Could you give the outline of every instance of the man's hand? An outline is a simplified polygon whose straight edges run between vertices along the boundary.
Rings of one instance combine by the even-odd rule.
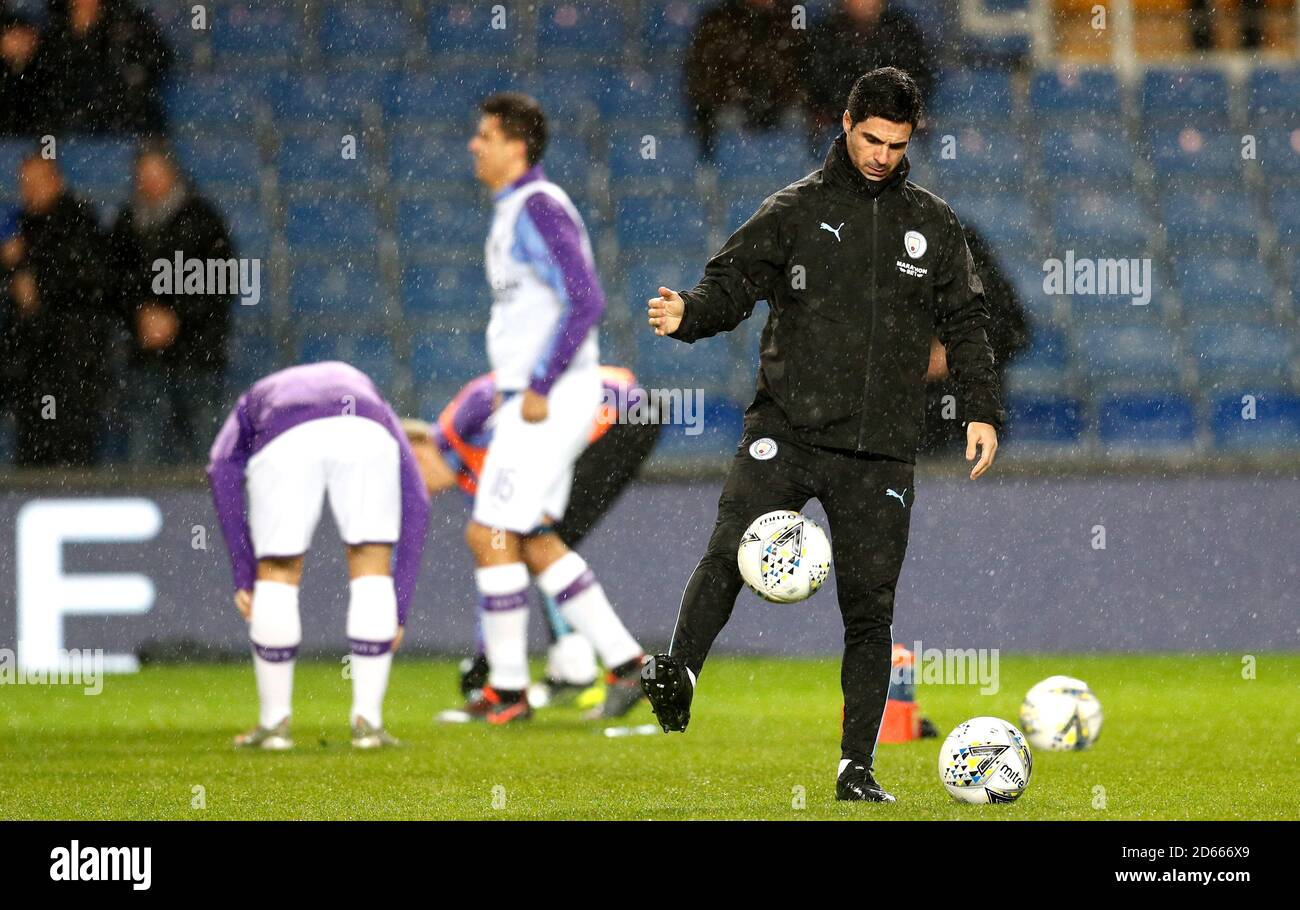
[[[12,277],[10,285],[10,292],[22,317],[29,317],[36,315],[40,307],[39,295],[34,277],[31,271],[24,269],[15,273]]]
[[[926,382],[939,381],[948,378],[947,354],[945,346],[938,341],[937,337],[932,337],[928,367],[925,377]]]
[[[548,402],[547,397],[528,388],[523,394],[521,410],[522,416],[525,421],[531,423],[536,423],[546,420],[548,416]]]
[[[252,600],[252,591],[246,589],[236,590],[234,598],[235,606],[237,610],[246,622],[251,620]]]
[[[970,422],[967,426],[967,435],[968,441],[966,453],[966,461],[975,459],[978,446],[980,458],[970,473],[970,479],[977,479],[992,465],[998,444],[996,430],[991,424],[978,422]]]
[[[25,257],[25,242],[21,234],[16,234],[0,244],[0,264],[9,269],[16,269]]]
[[[173,309],[156,303],[148,303],[141,306],[137,313],[137,326],[139,342],[145,350],[154,351],[169,347],[175,341],[179,328],[179,320]]]
[[[390,647],[391,652],[396,653],[399,649],[404,638],[405,627],[400,625]]]
[[[678,293],[666,287],[659,287],[659,297],[648,300],[648,320],[649,324],[658,336],[669,335],[676,331],[680,325],[684,310],[684,302]]]

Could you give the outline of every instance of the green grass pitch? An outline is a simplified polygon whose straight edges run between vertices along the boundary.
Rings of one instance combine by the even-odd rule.
[[[0,818],[13,819],[1249,819],[1300,817],[1296,754],[1300,744],[1300,654],[1256,654],[1255,679],[1242,679],[1242,655],[1002,656],[999,693],[981,697],[977,686],[918,686],[918,701],[944,732],[970,716],[992,714],[1016,723],[1020,698],[1035,681],[1058,672],[1081,677],[1097,692],[1107,716],[1099,743],[1081,753],[1036,753],[1030,790],[1013,806],[962,806],[952,802],[937,780],[937,740],[878,747],[877,776],[900,800],[894,805],[837,804],[833,797],[840,705],[837,661],[716,657],[703,675],[689,734],[608,737],[571,707],[542,711],[529,725],[512,728],[439,727],[430,722],[434,711],[456,703],[454,664],[399,656],[386,705],[387,726],[407,743],[401,750],[354,754],[346,738],[350,688],[337,663],[303,662],[297,669],[293,753],[235,753],[229,738],[256,718],[252,672],[247,664],[150,666],[137,675],[106,677],[103,693],[92,697],[71,686],[6,686],[0,692]],[[636,725],[654,720],[644,703],[624,723]]]

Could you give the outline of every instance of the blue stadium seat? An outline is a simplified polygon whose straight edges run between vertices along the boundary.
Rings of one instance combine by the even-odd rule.
[[[390,137],[389,166],[392,183],[406,190],[438,187],[464,189],[475,186],[471,157],[467,148],[468,135],[409,132]]]
[[[1138,199],[1133,194],[1090,190],[1052,194],[1052,229],[1058,245],[1063,248],[1074,247],[1078,255],[1136,255],[1145,250],[1156,228]]]
[[[1061,329],[1048,325],[1039,324],[1032,327],[1029,345],[1016,356],[1008,366],[1007,387],[1018,392],[1052,392],[1062,390],[1066,383],[1069,360],[1069,345],[1067,337]]]
[[[124,197],[130,190],[136,145],[133,141],[122,139],[100,138],[88,136],[71,136],[60,140],[59,155],[63,170],[74,192],[92,187],[121,192]]]
[[[693,398],[688,416],[692,424],[683,423],[683,419],[664,414],[660,419],[668,422],[663,425],[655,450],[655,456],[661,458],[726,459],[734,452],[743,434],[744,406],[716,394],[712,395],[706,390],[701,403],[699,398]],[[675,401],[666,406],[670,413],[678,407]]]
[[[327,125],[339,132],[360,133],[362,111],[382,97],[387,78],[382,72],[350,70],[321,74],[283,73],[267,81],[267,100],[276,119],[301,125],[321,127]]]
[[[661,55],[666,58],[675,58],[684,53],[693,34],[702,6],[697,3],[686,0],[649,0],[640,4],[641,18],[639,33],[645,52],[650,56]]]
[[[1192,330],[1190,348],[1194,356],[1200,382],[1218,385],[1254,382],[1262,379],[1275,384],[1292,373],[1292,344],[1281,327],[1252,324],[1223,324],[1198,327]]]
[[[6,198],[16,198],[19,167],[23,160],[32,153],[33,147],[32,142],[27,139],[0,138],[0,185],[6,194]]]
[[[622,289],[629,312],[638,313],[643,311],[647,300],[657,295],[660,285],[679,291],[694,288],[703,272],[703,260],[692,262],[687,255],[670,253],[647,259],[623,257],[618,273],[622,278]]]
[[[1285,69],[1255,68],[1248,79],[1248,103],[1250,122],[1254,124],[1259,122],[1288,121],[1295,122],[1300,116],[1300,70],[1295,68]]]
[[[1266,127],[1259,135],[1258,163],[1267,180],[1274,184],[1280,181],[1293,185],[1300,183],[1300,128],[1293,125],[1289,128],[1285,126]]]
[[[1210,425],[1216,446],[1226,451],[1261,451],[1294,450],[1300,447],[1300,396],[1282,390],[1243,388],[1233,393],[1219,396],[1211,404]],[[1248,418],[1252,408],[1254,416]]]
[[[479,57],[495,60],[506,58],[520,45],[519,14],[508,7],[503,23],[505,28],[494,28],[494,4],[474,3],[463,0],[454,2],[437,2],[429,6],[427,14],[427,40],[430,53],[436,57]]]
[[[211,18],[211,45],[218,58],[267,62],[300,59],[303,47],[302,16],[298,4],[284,0],[248,0],[218,6]]]
[[[1290,190],[1275,190],[1270,195],[1269,204],[1278,232],[1278,243],[1300,253],[1300,188]],[[1300,305],[1300,297],[1295,301]]]
[[[1168,451],[1187,451],[1195,446],[1196,422],[1193,402],[1188,396],[1176,394],[1134,393],[1102,396],[1098,403],[1098,431],[1101,442],[1105,445],[1129,450]]]
[[[1258,242],[1257,232],[1259,221],[1253,204],[1249,196],[1244,197],[1239,187],[1234,185],[1222,187],[1213,186],[1195,189],[1169,191],[1160,197],[1166,231],[1173,244],[1179,248],[1212,245],[1223,250],[1233,250],[1239,252],[1253,252]]]
[[[1218,256],[1179,259],[1175,266],[1184,313],[1189,323],[1259,321],[1271,319],[1273,314],[1275,287],[1266,265],[1253,259]]]
[[[537,6],[538,32],[538,50],[541,55],[560,53],[585,54],[618,54],[622,52],[626,36],[626,22],[620,5],[582,0],[545,0]]]
[[[581,137],[568,132],[549,137],[542,164],[547,177],[564,187],[573,195],[578,194],[581,188],[585,187],[592,174],[595,158]],[[580,211],[586,212],[585,208]]]
[[[181,127],[198,124],[204,126],[206,130],[251,125],[257,106],[265,97],[267,80],[263,73],[234,71],[218,73],[192,74],[176,78],[168,88],[167,109],[172,122]]]
[[[956,189],[974,182],[984,185],[1020,186],[1028,160],[1026,150],[1021,140],[1003,124],[993,127],[962,126],[955,129],[955,155],[950,158],[943,158],[943,138],[934,134],[922,153],[928,167],[928,173],[937,185]]]
[[[946,198],[961,222],[975,227],[985,239],[1004,255],[1015,255],[1031,250],[1039,244],[1042,237],[1027,196],[1005,192],[985,194],[952,194]]]
[[[486,326],[490,311],[491,299],[483,270],[480,266],[437,263],[408,262],[402,272],[402,296],[403,311],[410,316],[435,318],[439,324],[460,324]]]
[[[1097,389],[1138,388],[1175,388],[1181,383],[1182,350],[1175,333],[1163,327],[1135,325],[1125,326],[1098,325],[1082,328],[1076,332],[1076,361],[1091,385]]]
[[[231,338],[228,349],[227,391],[233,393],[230,397],[236,397],[260,378],[281,368],[283,358],[280,348],[274,337],[268,334],[236,334]]]
[[[1240,181],[1242,166],[1240,136],[1223,131],[1216,131],[1190,126],[1179,128],[1154,130],[1149,138],[1153,164],[1157,178],[1163,181],[1174,180],[1203,181],[1207,180]]]
[[[448,331],[435,331],[417,335],[412,342],[410,364],[413,385],[417,386],[431,382],[463,384],[488,370],[485,336],[483,330],[468,329]]]
[[[1032,79],[1029,97],[1032,114],[1036,117],[1045,117],[1054,122],[1076,122],[1087,119],[1110,123],[1119,123],[1122,107],[1119,83],[1115,73],[1108,69],[1092,69],[1080,70],[1071,66],[1052,72],[1038,72]]]
[[[547,116],[553,122],[564,122],[571,125],[582,124],[596,115],[601,98],[616,81],[610,68],[588,64],[582,65],[543,68],[529,80],[529,93],[538,100]]]
[[[370,0],[366,3],[334,2],[327,5],[322,16],[320,28],[320,41],[322,54],[327,60],[358,59],[368,62],[400,59],[408,47],[413,24],[397,2],[379,3]]]
[[[1007,439],[1015,445],[1076,445],[1081,442],[1085,424],[1083,412],[1083,402],[1077,398],[1060,394],[1029,394],[1009,393],[1006,398],[1006,407],[1008,414]]]
[[[629,185],[624,181],[662,180],[680,184],[693,184],[699,160],[696,141],[682,132],[680,122],[647,122],[642,125],[623,127],[611,133],[609,152],[611,175],[617,185]]]
[[[489,229],[491,210],[485,201],[476,197],[450,197],[439,199],[408,199],[399,201],[396,212],[396,228],[399,246],[405,253],[418,252],[423,254],[457,252],[471,253],[479,258]]]
[[[1123,135],[1088,127],[1046,130],[1041,137],[1041,162],[1044,175],[1055,181],[1084,181],[1114,185],[1129,184],[1132,180],[1134,149]]]
[[[237,254],[241,257],[264,259],[263,268],[271,246],[271,234],[260,202],[256,198],[222,194],[214,200],[218,209],[224,216]]]
[[[313,334],[300,339],[298,359],[299,363],[309,363],[338,360],[348,363],[365,373],[385,393],[391,392],[399,368],[390,340],[384,335],[377,333],[366,333],[358,335]]]
[[[333,255],[339,248],[366,248],[373,247],[378,230],[376,218],[368,199],[361,197],[340,197],[327,202],[294,202],[287,205],[285,220],[285,238],[291,248],[305,250],[312,248],[319,252]]]
[[[1011,79],[1007,72],[988,70],[957,70],[941,73],[931,108],[933,116],[940,125],[951,123],[965,125],[986,121],[1006,122],[1011,119],[1013,109]]]
[[[1058,322],[1067,316],[1068,299],[1064,295],[1050,294],[1044,289],[1045,274],[1041,257],[1033,256],[1031,250],[1021,250],[1015,255],[1006,256],[1002,265],[1017,294],[1020,302],[1034,324],[1049,324]]]
[[[387,85],[380,99],[386,118],[399,124],[421,124],[440,132],[449,131],[466,141],[475,122],[479,103],[491,93],[512,87],[509,73],[492,65],[444,67],[434,72],[393,72],[386,77]]]
[[[302,316],[316,315],[357,317],[370,315],[377,311],[380,300],[380,278],[371,256],[359,257],[349,261],[313,262],[297,262],[294,266],[290,284],[290,305],[295,314]]]
[[[706,212],[703,202],[695,196],[661,194],[653,196],[625,196],[616,203],[616,227],[619,243],[625,249],[648,246],[657,247],[700,248],[706,245]]]
[[[334,189],[365,191],[368,185],[368,174],[372,167],[372,161],[377,151],[372,139],[364,135],[353,134],[356,141],[354,158],[344,158],[343,136],[337,131],[313,131],[297,131],[283,135],[280,148],[275,160],[281,182],[290,190],[307,185],[328,186]]]
[[[806,131],[777,131],[761,133],[728,131],[719,137],[715,159],[720,178],[725,181],[757,180],[766,184],[773,189],[802,178],[820,165],[811,155]]]
[[[179,138],[176,143],[177,155],[182,165],[201,189],[213,185],[256,186],[260,177],[261,163],[259,150],[253,140],[241,137],[218,135],[204,135],[200,137]]]
[[[1216,71],[1185,69],[1151,70],[1146,73],[1142,85],[1142,114],[1147,121],[1180,121],[1187,126],[1226,122],[1228,118],[1228,83],[1223,73]]]
[[[689,345],[648,332],[638,332],[635,371],[644,385],[666,388],[703,388],[706,396],[726,396],[737,367],[728,336],[724,334],[701,340]]]

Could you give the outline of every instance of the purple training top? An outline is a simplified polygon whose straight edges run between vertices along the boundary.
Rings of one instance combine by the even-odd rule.
[[[349,414],[381,423],[398,442],[400,454],[401,523],[394,559],[394,578],[400,622],[404,625],[420,567],[429,513],[429,497],[400,421],[366,374],[343,362],[326,362],[293,367],[268,375],[255,384],[239,398],[212,446],[207,472],[218,517],[231,556],[235,589],[251,591],[256,577],[256,562],[248,524],[245,497],[245,472],[249,459],[279,435],[306,421]]]

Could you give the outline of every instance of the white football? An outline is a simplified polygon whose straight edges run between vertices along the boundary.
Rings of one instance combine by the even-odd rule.
[[[938,768],[943,785],[957,801],[967,803],[1010,803],[1018,799],[1028,787],[1032,771],[1032,757],[1025,739],[1016,727],[999,718],[985,716],[973,718],[959,725],[946,738],[939,753]]]
[[[1060,675],[1050,677],[1033,686],[1024,698],[1020,711],[1020,723],[1032,747],[1055,751],[1083,750],[1089,747],[1098,739],[1103,719],[1101,704],[1086,683],[1078,679]]]
[[[762,598],[777,603],[793,603],[806,599],[818,590],[829,575],[831,564],[831,548],[827,536],[817,523],[796,511],[778,510],[764,514],[751,524],[742,537],[738,551],[738,565],[746,584]]]

